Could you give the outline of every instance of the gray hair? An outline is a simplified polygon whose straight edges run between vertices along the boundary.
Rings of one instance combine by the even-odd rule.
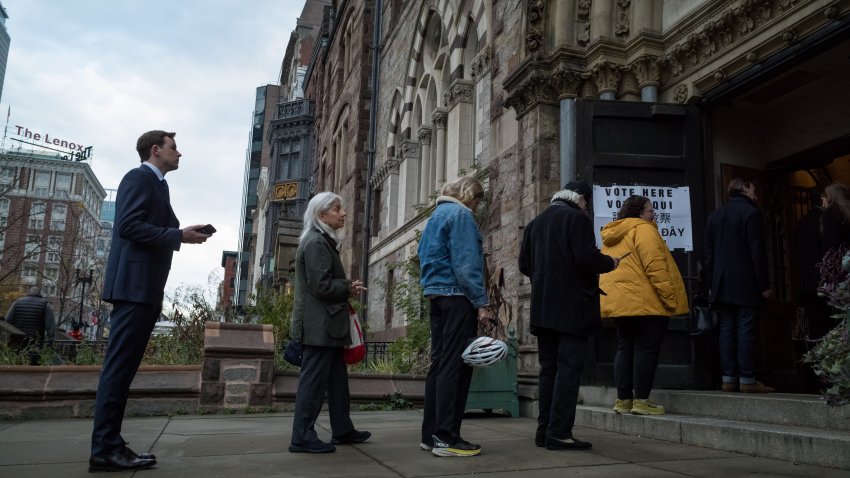
[[[304,214],[304,223],[302,232],[298,241],[302,241],[311,230],[316,230],[326,233],[337,242],[339,239],[335,230],[319,219],[320,215],[330,210],[336,202],[342,202],[342,197],[334,193],[325,191],[319,193],[310,200]]]
[[[573,203],[578,204],[580,199],[583,197],[581,194],[575,191],[567,189],[563,189],[556,192],[553,196],[550,202],[554,202],[556,200],[565,200]]]

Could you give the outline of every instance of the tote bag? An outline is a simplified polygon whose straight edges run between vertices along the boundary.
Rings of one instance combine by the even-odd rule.
[[[345,363],[350,365],[359,363],[366,356],[366,348],[363,339],[362,330],[356,313],[351,304],[349,304],[351,345],[345,346],[343,358]]]

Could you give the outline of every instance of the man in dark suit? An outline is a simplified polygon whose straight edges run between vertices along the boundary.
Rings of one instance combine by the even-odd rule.
[[[567,184],[564,189],[555,193],[550,206],[527,225],[524,232],[518,261],[519,271],[531,279],[531,304],[530,319],[531,333],[537,337],[540,369],[539,380],[539,413],[535,444],[550,450],[582,450],[592,448],[591,443],[575,439],[572,435],[581,376],[584,366],[588,336],[601,325],[598,274],[608,272],[618,267],[619,259],[602,254],[596,246],[592,222],[587,213],[587,205],[593,196],[589,186],[579,180]]]
[[[182,243],[204,243],[211,236],[200,232],[201,224],[179,229],[179,222],[171,209],[168,188],[163,175],[178,168],[180,155],[174,139],[175,133],[156,130],[145,133],[136,142],[142,165],[126,174],[120,183],[117,195],[115,223],[104,283],[103,299],[113,304],[109,342],[101,371],[96,399],[89,471],[120,471],[152,468],[156,463],[155,457],[147,453],[134,453],[126,444],[120,432],[130,386],[140,364],[154,325],[160,315],[165,285],[171,265],[173,251],[179,250]]]
[[[757,312],[762,303],[771,293],[768,271],[762,215],[756,203],[757,198],[754,184],[748,179],[736,178],[730,181],[727,190],[729,201],[710,215],[706,226],[705,255],[706,283],[710,286],[709,301],[718,312],[720,318],[719,331],[722,378],[722,390],[728,392],[766,393],[774,390],[755,380],[755,333]]]

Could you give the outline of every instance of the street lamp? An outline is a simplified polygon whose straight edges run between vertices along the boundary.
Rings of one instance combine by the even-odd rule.
[[[80,270],[79,267],[76,271],[76,284],[82,284],[82,289],[80,299],[80,303],[78,320],[77,325],[82,327],[82,318],[86,284],[91,284],[93,279],[93,269],[89,269],[87,276],[80,274]]]

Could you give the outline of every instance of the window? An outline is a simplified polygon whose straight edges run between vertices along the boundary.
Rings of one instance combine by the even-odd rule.
[[[15,167],[11,166],[2,166],[0,169],[0,183],[8,184],[13,182],[15,178]]]
[[[56,284],[44,281],[41,287],[42,295],[45,297],[57,297],[57,288]]]
[[[106,255],[106,239],[100,238],[98,240],[97,238],[96,249],[96,253],[97,257],[105,257]]]
[[[43,229],[44,227],[45,213],[46,207],[45,203],[36,202],[31,204],[29,219],[29,229]]]
[[[25,255],[24,259],[27,261],[38,262],[40,259],[41,248],[40,237],[39,235],[29,234],[31,235],[27,235],[27,239],[25,245]]]
[[[47,197],[49,188],[50,182],[51,173],[47,171],[35,171],[34,187],[34,191],[36,196],[41,197]]]
[[[301,173],[300,169],[300,144],[297,140],[292,142],[282,142],[279,158],[277,180],[286,180],[299,177]]]
[[[57,173],[56,176],[54,190],[55,192],[54,197],[61,199],[65,199],[69,198],[71,189],[72,177],[71,173]]]
[[[37,269],[35,265],[24,265],[22,269],[21,275],[23,284],[35,284],[37,277]]]
[[[60,262],[63,239],[63,236],[49,236],[47,245],[46,250],[46,262],[51,263],[58,263]]]
[[[9,200],[5,198],[0,198],[0,227],[5,227],[8,217],[9,207]]]
[[[47,267],[44,271],[44,279],[42,282],[42,294],[47,297],[53,297],[57,296],[58,269],[59,268],[53,267]]]
[[[60,204],[54,204],[52,208],[51,216],[50,229],[56,231],[64,231],[67,213],[67,206]]]

